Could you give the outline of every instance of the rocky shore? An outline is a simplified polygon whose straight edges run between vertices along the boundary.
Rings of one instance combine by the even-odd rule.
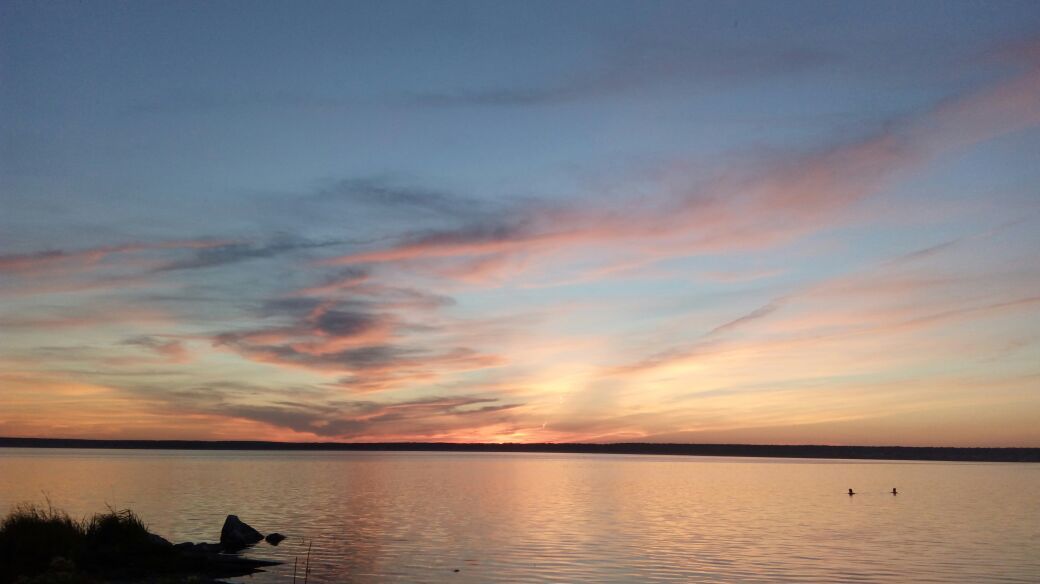
[[[221,529],[219,543],[185,542],[175,544],[149,531],[132,511],[112,511],[94,516],[88,521],[75,521],[62,511],[34,506],[19,506],[0,522],[0,584],[97,584],[104,582],[171,584],[192,582],[198,584],[217,583],[222,579],[249,575],[280,563],[243,557],[239,552],[262,541],[275,546],[286,537],[275,532],[265,536],[234,515],[228,515]]]

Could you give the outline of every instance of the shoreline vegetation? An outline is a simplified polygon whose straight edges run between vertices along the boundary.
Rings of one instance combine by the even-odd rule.
[[[148,440],[114,440],[0,437],[0,447],[29,448],[200,450],[338,451],[503,452],[674,455],[699,456],[874,460],[989,462],[1040,462],[1040,448],[861,446],[796,445],[706,444],[628,443],[593,444],[573,443],[454,443],[432,442],[394,442],[380,443],[232,441]]]
[[[246,576],[278,563],[239,556],[235,553],[258,542],[264,537],[234,516],[229,516],[221,532],[221,543],[182,543],[176,545],[149,531],[141,519],[131,510],[109,510],[78,521],[48,502],[47,506],[24,504],[16,506],[0,520],[0,584],[100,584],[104,582],[121,582],[129,584],[219,584],[222,578]]]

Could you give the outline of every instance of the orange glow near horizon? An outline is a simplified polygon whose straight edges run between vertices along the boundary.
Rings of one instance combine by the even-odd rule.
[[[60,27],[87,19],[57,19],[29,4],[9,10],[28,23],[0,47],[11,79],[0,96],[4,133],[0,170],[0,436],[311,441],[581,442],[619,441],[1040,447],[1040,32],[1021,22],[965,5],[924,19],[925,7],[898,12],[916,27],[910,36],[886,13],[865,45],[859,25],[798,35],[772,21],[732,25],[733,43],[699,32],[700,18],[670,30],[671,14],[621,36],[603,20],[581,18],[596,34],[531,30],[556,40],[533,51],[526,34],[453,41],[344,34],[336,60],[311,47],[265,38],[256,44],[281,74],[258,73],[226,39],[206,39],[205,61],[139,43],[162,18],[140,23],[144,28],[78,35]],[[153,60],[171,77],[157,87]]]

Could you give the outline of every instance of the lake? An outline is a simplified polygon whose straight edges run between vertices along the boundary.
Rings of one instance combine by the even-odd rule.
[[[238,582],[292,582],[293,562],[298,557],[300,582],[309,547],[312,582],[1040,582],[1040,464],[911,462],[526,453],[168,451],[0,449],[0,507],[5,511],[18,502],[50,502],[78,517],[111,507],[135,509],[153,531],[172,541],[216,541],[225,515],[235,514],[264,533],[278,531],[290,537],[277,548],[263,542],[246,553],[287,563]]]

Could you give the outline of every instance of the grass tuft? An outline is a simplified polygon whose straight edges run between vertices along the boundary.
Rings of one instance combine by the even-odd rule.
[[[48,570],[55,561],[73,561],[82,551],[85,531],[83,525],[49,504],[45,507],[31,504],[17,505],[14,510],[0,521],[0,582],[11,582],[17,574],[38,574]]]
[[[85,545],[91,559],[105,565],[118,558],[135,557],[148,554],[155,551],[155,543],[143,522],[133,511],[109,509],[107,513],[95,514],[85,526],[84,535]]]
[[[138,516],[130,510],[113,510],[95,515],[88,521],[77,521],[49,504],[45,507],[33,504],[18,505],[12,512],[0,521],[0,584],[15,582],[88,581],[79,570],[119,573],[168,565],[172,551],[156,541],[156,536],[152,535]]]
[[[54,508],[49,502],[46,506],[30,504],[19,505],[0,521],[0,584],[98,584],[112,581],[163,584],[205,583],[214,582],[217,575],[229,577],[250,574],[269,562],[241,559],[237,562],[204,553],[183,553],[165,539],[149,532],[141,519],[132,510],[109,510],[83,521],[74,520],[64,512]]]

